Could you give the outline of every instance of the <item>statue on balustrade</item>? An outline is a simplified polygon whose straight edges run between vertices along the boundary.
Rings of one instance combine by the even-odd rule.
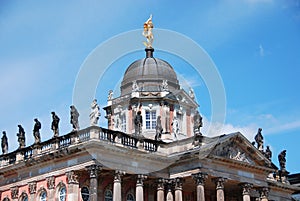
[[[1,139],[1,143],[2,151],[3,154],[7,154],[8,152],[8,139],[6,135],[6,133],[7,132],[3,131],[3,135]]]
[[[35,144],[37,144],[41,142],[40,131],[41,127],[41,123],[39,122],[37,118],[34,119],[35,122],[33,132],[34,137],[35,141],[34,145]]]
[[[174,136],[174,140],[175,138],[177,141],[177,137],[179,132],[179,123],[177,118],[176,115],[173,119],[172,124],[171,122],[172,127],[172,131]]]
[[[79,113],[75,106],[73,105],[71,105],[70,108],[70,123],[71,123],[73,127],[73,131],[78,131],[80,129],[79,124],[79,120],[78,122],[79,117]]]
[[[20,125],[18,125],[19,131],[17,134],[19,144],[19,148],[18,149],[24,148],[26,146],[25,139],[25,133],[24,128]]]
[[[89,116],[90,118],[90,122],[91,126],[97,126],[99,118],[101,114],[100,113],[100,108],[97,102],[97,99],[94,99],[91,105],[91,112]]]
[[[203,125],[202,118],[202,117],[199,113],[197,110],[193,118],[194,124],[193,130],[194,128],[194,134],[202,135],[200,129]]]
[[[257,144],[257,147],[259,151],[263,151],[263,137],[261,131],[262,133],[262,128],[259,128],[257,133],[255,137],[255,140]]]
[[[135,135],[141,135],[142,131],[142,122],[143,124],[142,118],[141,111],[138,111],[136,116],[134,120],[135,128]]]
[[[51,112],[52,116],[52,120],[51,129],[53,130],[54,136],[54,137],[58,137],[59,135],[59,126],[60,118],[54,113],[56,112]]]
[[[270,161],[272,157],[272,153],[269,147],[270,146],[267,146],[265,151],[265,155]]]
[[[161,116],[159,116],[157,117],[156,126],[156,131],[155,140],[161,140],[163,130],[161,120]]]
[[[280,170],[285,171],[286,171],[286,150],[283,150],[278,156],[279,163],[280,167]]]

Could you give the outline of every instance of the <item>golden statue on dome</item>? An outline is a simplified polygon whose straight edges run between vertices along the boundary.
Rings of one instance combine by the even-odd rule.
[[[143,42],[144,45],[148,48],[152,48],[153,38],[154,38],[153,35],[152,30],[154,26],[153,27],[152,18],[152,13],[149,18],[144,24],[143,37],[144,35],[147,39],[147,42]]]

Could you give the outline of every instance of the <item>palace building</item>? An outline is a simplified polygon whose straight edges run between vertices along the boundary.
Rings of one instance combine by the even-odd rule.
[[[247,201],[270,200],[279,201],[292,200],[293,193],[300,191],[300,186],[291,185],[287,179],[288,172],[282,167],[278,168],[274,165],[264,150],[252,144],[242,133],[220,134],[216,137],[208,137],[201,133],[202,119],[198,110],[198,106],[192,89],[188,92],[182,89],[172,66],[166,61],[154,57],[154,49],[151,44],[154,37],[146,33],[147,40],[144,58],[135,61],[126,69],[121,85],[121,95],[115,98],[109,96],[105,109],[108,127],[104,128],[94,125],[80,130],[76,130],[30,146],[19,148],[18,150],[0,155],[0,201],[136,201]],[[144,24],[151,26],[151,19]],[[144,31],[152,31],[147,26]]]

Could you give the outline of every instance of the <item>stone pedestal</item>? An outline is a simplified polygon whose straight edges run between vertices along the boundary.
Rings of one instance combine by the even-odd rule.
[[[158,180],[157,191],[157,201],[164,201],[164,179],[160,179]]]
[[[193,179],[195,180],[197,185],[196,189],[197,195],[197,201],[205,201],[205,196],[204,187],[205,179],[207,178],[207,174],[205,173],[197,173],[192,175]]]

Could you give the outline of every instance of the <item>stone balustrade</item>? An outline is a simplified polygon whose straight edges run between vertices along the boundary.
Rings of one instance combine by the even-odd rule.
[[[18,163],[24,161],[25,162],[33,158],[42,157],[55,152],[69,148],[70,146],[74,146],[94,140],[98,140],[102,142],[112,143],[112,146],[117,145],[130,148],[131,149],[136,149],[149,152],[156,152],[159,146],[162,142],[157,141],[137,136],[127,134],[119,131],[115,131],[95,126],[90,127],[77,131],[72,132],[62,136],[52,138],[43,142],[26,147],[0,156],[0,168]]]

